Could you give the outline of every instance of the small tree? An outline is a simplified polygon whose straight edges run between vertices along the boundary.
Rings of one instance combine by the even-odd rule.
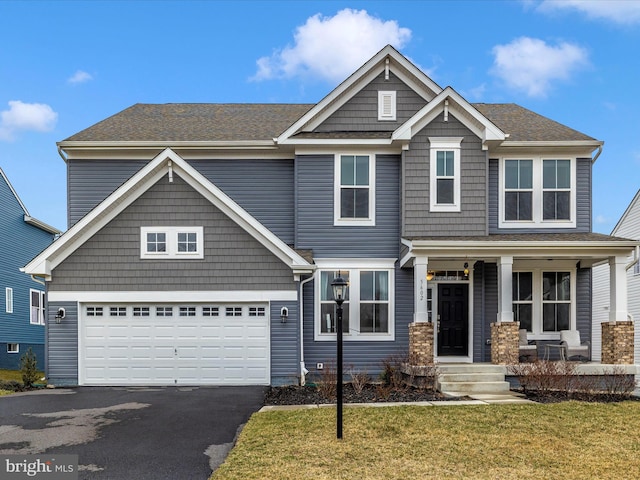
[[[21,356],[21,370],[22,378],[25,388],[29,388],[36,382],[38,378],[37,359],[31,348],[29,348],[26,353]]]

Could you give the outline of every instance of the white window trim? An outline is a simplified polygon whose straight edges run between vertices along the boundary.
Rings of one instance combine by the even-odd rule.
[[[464,137],[429,137],[430,147],[430,156],[429,160],[430,166],[430,211],[435,212],[461,212],[461,195],[460,191],[461,177],[461,143]],[[454,151],[454,204],[437,204],[437,151]]]
[[[350,320],[349,333],[343,333],[344,342],[361,341],[395,341],[395,259],[373,259],[369,260],[359,259],[327,259],[321,260],[317,258],[316,263],[318,267],[314,284],[314,341],[336,341],[336,333],[322,333],[320,328],[321,316],[321,271],[334,271],[349,272],[349,296]],[[360,303],[359,298],[360,294],[359,273],[363,271],[384,271],[389,272],[388,301],[389,317],[388,321],[389,333],[359,333],[360,311]]]
[[[7,343],[7,353],[10,354],[18,354],[20,351],[20,344],[18,343]],[[15,348],[10,348],[11,346],[15,346]]]
[[[13,288],[9,287],[5,287],[5,307],[6,313],[13,313]]]
[[[542,290],[543,284],[542,279],[543,273],[550,272],[569,272],[571,285],[570,294],[570,330],[576,330],[576,290],[577,272],[574,264],[570,262],[554,261],[552,266],[543,268],[539,267],[531,267],[526,264],[514,264],[513,273],[520,272],[532,272],[533,291],[532,294],[533,301],[532,306],[532,332],[528,332],[528,340],[560,340],[560,332],[544,332],[542,316],[543,314],[543,294]]]
[[[499,190],[498,209],[499,213],[498,226],[503,229],[516,228],[576,228],[577,209],[576,202],[577,192],[576,175],[577,159],[574,157],[568,157],[564,155],[557,156],[507,156],[499,159]],[[532,216],[532,220],[505,220],[505,160],[533,160]],[[570,214],[570,220],[543,220],[543,160],[569,160],[571,165]],[[560,191],[565,189],[557,189]]]
[[[144,226],[140,228],[140,259],[200,259],[204,258],[204,239],[202,226],[182,226],[178,227],[168,226]],[[167,248],[165,252],[148,252],[146,249],[146,237],[148,233],[165,233],[166,237]],[[178,233],[195,233],[197,241],[196,252],[178,252]]]
[[[396,91],[378,91],[378,121],[396,121]],[[385,103],[385,98],[389,99],[390,108],[389,111],[385,111],[384,105]]]
[[[375,167],[376,163],[374,154],[357,152],[337,153],[334,158],[334,226],[375,226],[375,215],[376,210],[375,199],[376,195],[375,188]],[[367,156],[369,160],[369,213],[368,218],[341,218],[341,156]]]
[[[45,325],[45,292],[39,290],[33,289],[29,289],[29,317],[31,325]],[[37,292],[40,303],[38,307],[37,319],[34,323],[33,318],[32,312],[34,307],[32,303],[32,294]]]

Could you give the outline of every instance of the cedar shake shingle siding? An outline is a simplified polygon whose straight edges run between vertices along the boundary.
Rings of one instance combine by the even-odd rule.
[[[79,248],[55,269],[49,287],[49,291],[151,291],[246,290],[295,290],[291,269],[239,226],[183,181],[175,174],[172,184],[164,177]],[[140,258],[140,226],[204,226],[204,260],[152,260]]]

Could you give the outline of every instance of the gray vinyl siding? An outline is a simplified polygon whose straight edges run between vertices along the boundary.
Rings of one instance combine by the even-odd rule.
[[[149,162],[143,160],[67,160],[67,203],[68,227],[71,227],[139,170]]]
[[[196,169],[284,242],[290,245],[294,244],[294,159],[281,160],[268,159],[218,160],[190,160],[189,164]]]
[[[291,270],[261,244],[182,180],[177,174],[171,184],[165,176],[53,270],[49,291],[178,291],[211,290],[296,290]],[[204,226],[204,259],[181,260],[177,259],[157,260],[140,258],[140,226]]]
[[[484,357],[486,346],[486,338],[490,337],[490,333],[486,329],[487,326],[484,321],[485,315],[485,297],[484,293],[485,289],[485,265],[483,261],[477,261],[473,267],[473,324],[473,337],[472,358],[474,362],[485,362]]]
[[[78,311],[76,302],[48,302],[46,334],[47,338],[46,347],[46,375],[49,382],[54,385],[77,385],[78,381]],[[60,307],[65,308],[65,317],[60,324],[55,323],[55,315]]]
[[[287,244],[293,244],[293,217],[294,213],[293,170],[293,159],[276,160],[272,159],[222,159],[208,160],[191,160],[187,162]],[[68,182],[68,223],[72,226],[139,170],[149,162],[142,160],[69,160],[67,168]]]
[[[424,99],[392,73],[390,73],[388,82],[384,80],[384,73],[382,73],[371,82],[314,130],[317,132],[354,131],[394,131],[427,103]],[[396,91],[396,121],[378,121],[378,91]]]
[[[580,333],[581,341],[591,341],[592,317],[592,272],[591,268],[577,269],[576,276],[576,328]]]
[[[398,358],[405,357],[408,353],[409,332],[408,326],[413,320],[413,270],[396,268],[395,273],[395,341],[349,341],[346,336],[343,345],[343,362],[345,366],[345,374],[349,374],[347,367],[352,367],[360,372],[365,372],[376,379],[381,371],[383,360],[393,357]],[[315,319],[314,297],[315,287],[315,280],[305,284],[303,293],[304,309],[304,358],[306,366],[310,373],[310,380],[317,379],[320,372],[315,368],[318,362],[328,364],[336,361],[336,341],[314,341],[314,325]]]
[[[559,228],[555,229],[525,228],[517,229],[515,228],[503,229],[498,228],[499,206],[500,195],[499,174],[499,161],[496,159],[489,159],[489,234],[508,233],[548,233],[552,231],[558,233],[569,233],[573,232],[588,233],[592,230],[592,160],[588,158],[578,158],[576,166],[576,228]]]
[[[497,322],[498,306],[498,272],[496,263],[485,263],[484,268],[484,298],[483,302],[484,308],[484,314],[483,327],[485,336],[483,340],[486,344],[486,340],[491,338],[491,324]],[[487,362],[491,362],[491,346],[486,346],[481,351],[481,361]]]
[[[334,155],[307,155],[297,157],[296,162],[296,248],[305,249],[312,249],[315,258],[329,257],[372,258],[397,258],[399,250],[399,214],[400,206],[399,181],[400,157],[395,155],[376,155],[376,211],[375,226],[334,226]]]
[[[404,206],[403,236],[407,237],[418,236],[487,235],[487,159],[479,138],[451,114],[446,123],[442,114],[412,138],[409,151],[404,152],[403,176]],[[460,167],[461,165],[460,190],[461,212],[430,212],[430,145],[428,137],[462,137]]]
[[[299,337],[298,306],[298,302],[272,302],[270,306],[270,315],[271,325],[270,329],[271,349],[271,385],[295,384],[299,383],[300,342]],[[280,315],[282,307],[287,307],[289,315],[287,321],[283,323]]]

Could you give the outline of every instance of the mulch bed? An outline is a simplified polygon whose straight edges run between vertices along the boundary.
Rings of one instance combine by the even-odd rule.
[[[373,384],[365,385],[361,392],[357,393],[351,384],[344,384],[343,389],[343,403],[405,402],[468,400],[470,397],[446,397],[439,392],[409,387],[392,389]],[[331,398],[321,393],[316,386],[293,386],[271,387],[265,396],[265,405],[304,405],[331,404],[336,402],[335,396]],[[573,400],[578,401],[606,403],[612,403],[629,400],[634,401],[640,401],[640,398],[634,396],[618,395],[553,392],[546,392],[542,394],[532,391],[514,390],[523,395],[528,399],[538,403],[555,403]]]
[[[413,387],[394,389],[385,388],[381,386],[372,384],[365,385],[361,392],[357,393],[351,384],[344,384],[343,389],[343,403],[405,402],[457,400],[459,398],[448,398],[440,393]],[[270,387],[265,399],[265,405],[301,405],[328,404],[335,403],[335,398],[330,398],[320,393],[316,386],[284,386],[282,387]]]

